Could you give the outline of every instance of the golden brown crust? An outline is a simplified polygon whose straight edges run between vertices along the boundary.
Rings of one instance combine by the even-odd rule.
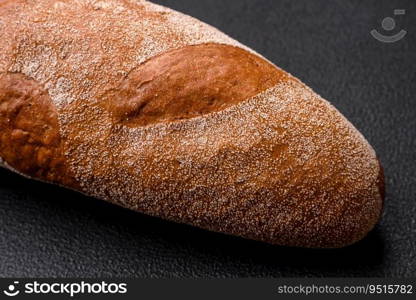
[[[283,72],[261,58],[242,49],[226,45],[214,44],[205,44],[194,46],[190,46],[164,53],[151,59],[134,70],[117,88],[113,89],[106,94],[103,101],[107,109],[115,118],[114,122],[134,127],[193,118],[222,110],[252,97],[284,80],[288,79],[287,73]]]
[[[1,99],[2,111],[0,116],[1,136],[0,157],[16,170],[31,176],[70,186],[75,182],[79,191],[144,213],[216,231],[281,245],[312,247],[342,247],[360,240],[374,227],[381,215],[384,190],[382,171],[374,151],[365,139],[337,110],[298,80],[274,66],[258,55],[211,27],[196,20],[165,8],[140,0],[41,0],[37,1],[6,1],[0,8],[0,36],[5,37],[0,48]],[[15,108],[20,107],[24,121],[22,125]],[[34,143],[26,143],[25,136],[31,137]],[[42,139],[45,134],[50,137],[47,144]],[[12,152],[28,148],[28,152]]]
[[[76,188],[76,184],[67,168],[61,141],[57,113],[46,90],[33,80],[21,74],[0,74],[0,157],[4,159],[9,166],[22,173],[31,177]]]

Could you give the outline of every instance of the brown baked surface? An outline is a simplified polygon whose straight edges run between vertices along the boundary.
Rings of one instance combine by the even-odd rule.
[[[26,175],[43,180],[61,184],[70,187],[75,187],[76,183],[68,171],[60,137],[57,113],[46,90],[36,82],[22,74],[0,74],[0,157],[4,159],[9,166]]]
[[[0,34],[3,38],[0,49],[0,157],[11,168],[30,177],[63,185],[87,194],[143,213],[216,231],[281,245],[312,247],[342,247],[360,240],[374,227],[381,215],[384,195],[384,174],[374,151],[362,135],[331,105],[295,78],[218,31],[196,20],[145,1],[121,0],[86,1],[64,0],[15,1],[0,1]]]
[[[226,45],[212,44],[202,44],[169,51],[151,59],[136,69],[116,88],[108,92],[104,98],[106,109],[115,117],[114,121],[130,126],[143,126],[163,122],[171,122],[195,117],[222,110],[252,97],[284,80],[288,80],[288,75],[259,57],[242,49]]]

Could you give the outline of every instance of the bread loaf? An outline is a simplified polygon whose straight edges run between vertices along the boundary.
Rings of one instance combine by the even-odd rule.
[[[135,0],[0,0],[0,160],[3,166],[28,177],[64,186],[142,213],[215,231],[280,245],[307,247],[343,247],[362,239],[376,224],[381,214],[384,190],[382,169],[374,151],[362,135],[330,104],[297,79],[277,67],[256,53],[215,29],[191,17],[145,1]]]

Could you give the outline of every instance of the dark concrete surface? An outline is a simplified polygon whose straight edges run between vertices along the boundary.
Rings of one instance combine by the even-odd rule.
[[[354,246],[336,250],[313,250],[278,247],[204,231],[184,225],[176,224],[138,214],[64,189],[25,179],[6,170],[0,170],[0,277],[40,276],[91,277],[211,277],[348,276],[378,276],[411,277],[416,273],[416,88],[416,1],[390,1],[258,0],[158,0],[157,2],[194,16],[213,25],[256,50],[281,67],[298,77],[331,102],[364,134],[377,151],[384,166],[387,180],[387,195],[384,215],[381,222],[369,236]],[[405,39],[393,44],[384,44],[374,39],[369,32],[375,28],[385,34],[392,34],[381,29],[381,20],[392,15],[395,8],[406,9],[406,16],[394,16],[397,23],[393,34],[403,29],[409,31]]]

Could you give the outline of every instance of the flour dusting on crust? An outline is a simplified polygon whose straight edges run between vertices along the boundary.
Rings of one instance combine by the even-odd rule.
[[[103,94],[118,87],[125,78],[142,63],[164,52],[192,45],[217,43],[248,49],[214,28],[188,16],[145,1],[121,0],[34,0],[18,1],[9,5],[12,12],[0,15],[0,31],[8,37],[0,49],[0,72],[18,72],[33,78],[47,89],[57,109],[68,162],[84,193],[145,213],[218,231],[285,245],[318,247],[323,246],[338,247],[360,239],[372,228],[379,217],[382,204],[378,184],[380,168],[374,151],[365,139],[335,108],[293,77],[254,97],[222,111],[183,121],[135,128],[131,128],[114,123],[112,117],[99,104]]]
[[[12,65],[8,67],[8,72],[20,72],[44,84],[48,89],[57,107],[62,107],[76,99],[82,98],[87,101],[97,95],[97,91],[105,89],[104,84],[108,87],[109,83],[121,78],[139,65],[152,57],[169,50],[180,48],[189,45],[195,45],[207,43],[218,43],[247,48],[216,29],[193,18],[166,8],[145,1],[115,0],[96,1],[92,0],[76,1],[28,1],[28,4],[19,4],[16,15],[0,22],[12,27],[18,35],[16,43],[17,54]],[[90,75],[99,70],[105,75],[96,80],[104,85],[90,85]],[[63,71],[68,75],[65,83],[74,87],[63,91],[60,83],[63,79],[58,76]],[[31,35],[36,31],[36,36]],[[117,68],[116,74],[113,68]]]

